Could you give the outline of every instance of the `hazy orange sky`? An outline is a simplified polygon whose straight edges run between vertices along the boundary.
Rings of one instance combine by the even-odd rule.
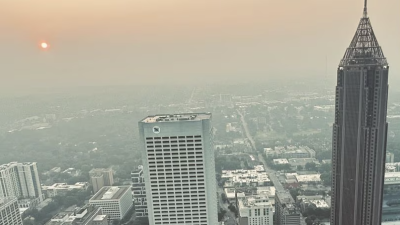
[[[276,76],[325,76],[325,62],[328,57],[328,76],[335,77],[336,68],[353,36],[362,13],[363,0],[187,0],[17,0],[0,0],[0,87],[17,89],[27,87],[56,86],[137,84],[184,83],[199,81],[258,80],[265,81]],[[370,0],[368,11],[376,34],[391,67],[391,80],[399,78],[400,66],[400,0]],[[39,49],[40,41],[47,41],[51,47],[46,51]],[[390,88],[400,88],[400,81],[397,85]]]

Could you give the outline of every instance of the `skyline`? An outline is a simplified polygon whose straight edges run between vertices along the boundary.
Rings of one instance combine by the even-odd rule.
[[[155,84],[222,83],[227,81],[238,82],[244,79],[251,81],[266,81],[275,76],[283,77],[322,76],[335,77],[336,66],[343,55],[343,49],[347,47],[362,12],[361,7],[363,1],[317,1],[287,2],[231,1],[227,4],[222,2],[146,1],[127,2],[87,1],[78,4],[77,0],[57,4],[48,0],[41,0],[33,2],[26,1],[21,8],[21,2],[5,2],[0,10],[0,30],[4,35],[0,39],[0,50],[5,53],[0,58],[4,64],[0,71],[2,81],[0,87],[4,89],[22,89],[36,87],[70,87],[90,85]],[[397,15],[394,10],[400,7],[400,2],[392,0],[388,0],[384,3],[376,1],[370,1],[369,13],[374,19],[372,24],[386,56],[394,63],[400,58],[398,38],[400,31],[395,23]],[[394,88],[400,81],[396,76],[398,70],[392,66],[391,84]],[[51,47],[45,52],[38,47],[41,41],[47,41]]]

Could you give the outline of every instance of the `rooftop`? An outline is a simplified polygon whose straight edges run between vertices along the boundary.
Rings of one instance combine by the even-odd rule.
[[[56,183],[50,186],[42,186],[42,189],[45,190],[52,190],[56,189],[58,190],[62,190],[69,189],[67,190],[78,189],[82,189],[87,188],[89,184],[86,182],[78,182],[74,185],[69,185],[66,183]]]
[[[276,192],[276,196],[279,200],[281,203],[282,204],[294,204],[295,202],[291,195],[288,191],[283,191],[285,192]]]
[[[90,201],[99,200],[118,200],[128,191],[130,191],[130,186],[105,186],[96,193],[90,200]]]
[[[11,162],[9,163],[0,165],[0,170],[5,169],[7,169],[14,166],[21,165],[28,165],[26,166],[36,165],[36,162],[21,162],[23,163],[15,162]]]
[[[310,200],[308,201],[316,205],[317,208],[329,208],[329,206],[325,200]]]
[[[274,164],[288,164],[289,163],[287,159],[283,158],[279,159],[273,159]]]
[[[247,208],[264,206],[265,207],[272,207],[272,205],[268,198],[267,197],[253,196],[249,196],[249,197],[242,199],[239,203],[239,207],[242,208],[246,207]]]
[[[296,175],[297,182],[320,182],[321,180],[320,176],[322,175],[319,174],[310,174],[306,175]]]
[[[185,113],[181,114],[164,114],[148,116],[149,117],[144,118],[141,122],[146,123],[168,122],[185,121],[198,121],[211,118],[211,113]]]

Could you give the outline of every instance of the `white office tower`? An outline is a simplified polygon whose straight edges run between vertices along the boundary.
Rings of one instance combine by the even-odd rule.
[[[10,198],[0,198],[0,225],[21,225],[23,224],[18,205],[17,198],[13,197],[8,197]]]
[[[244,199],[239,200],[239,225],[273,225],[273,207],[271,203],[267,197],[255,196],[251,196]]]
[[[187,225],[218,225],[218,216],[214,153],[212,141],[211,113],[192,113],[190,114],[168,115],[161,115],[149,116],[139,122],[140,135],[143,154],[144,172],[149,221],[150,225],[164,224]]]
[[[19,162],[11,162],[11,163],[0,165],[0,198],[5,197],[30,198],[37,198],[42,202],[42,195],[41,186],[38,173],[37,167],[35,162],[17,163]]]

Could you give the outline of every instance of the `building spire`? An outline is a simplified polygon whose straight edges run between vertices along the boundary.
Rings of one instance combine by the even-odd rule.
[[[367,0],[364,0],[364,6],[363,17],[366,18],[367,16]]]

